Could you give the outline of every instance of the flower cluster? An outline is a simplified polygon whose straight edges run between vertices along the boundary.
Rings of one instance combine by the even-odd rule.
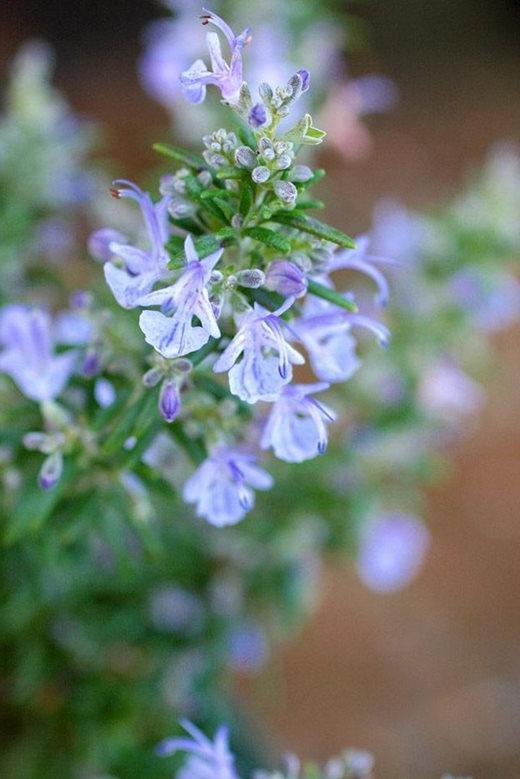
[[[142,308],[138,323],[145,339],[162,361],[164,376],[159,402],[160,413],[167,422],[184,422],[189,426],[194,414],[192,389],[197,390],[197,375],[226,374],[237,414],[240,405],[271,404],[259,444],[281,459],[295,464],[324,453],[334,412],[312,396],[352,376],[361,363],[356,351],[358,328],[371,330],[382,345],[388,344],[389,332],[382,323],[358,311],[353,292],[337,292],[332,274],[347,267],[367,276],[377,284],[377,305],[385,305],[389,296],[386,281],[376,266],[383,258],[371,256],[365,238],[356,245],[347,235],[306,214],[306,209],[320,205],[306,197],[306,190],[321,174],[295,161],[298,146],[319,144],[324,136],[308,113],[284,130],[280,124],[310,87],[310,72],[301,68],[282,87],[261,83],[256,98],[243,78],[243,51],[252,39],[249,28],[236,35],[221,18],[206,10],[200,19],[223,34],[229,49],[229,60],[223,55],[217,31],[206,33],[211,67],[198,60],[181,75],[182,90],[191,103],[203,102],[208,84],[217,87],[224,101],[243,123],[238,132],[221,129],[204,137],[203,156],[160,145],[158,150],[182,163],[181,169],[162,178],[158,200],[126,181],[115,182],[112,195],[139,203],[146,228],[146,244],[135,245],[105,229],[93,234],[89,245],[96,258],[104,261],[105,278],[117,302],[125,308]],[[203,430],[202,443],[208,455],[184,486],[184,500],[196,504],[197,514],[218,526],[237,523],[254,504],[254,489],[269,489],[273,479],[254,463],[254,427],[245,423],[237,428],[226,419]],[[293,383],[294,368],[306,362],[305,351],[319,384]],[[146,387],[159,382],[158,368],[144,375]],[[217,383],[216,404],[224,391]],[[177,369],[180,364],[188,366],[188,372]]]
[[[313,75],[313,94],[307,93],[306,72],[302,70],[305,108],[320,109],[320,124],[328,131],[330,142],[344,159],[351,160],[365,155],[371,146],[370,133],[364,122],[365,115],[387,111],[396,103],[397,87],[387,78],[372,74],[354,78],[346,72],[344,60],[360,31],[355,19],[345,25],[345,9],[340,19],[331,7],[321,6],[318,20],[314,0],[299,0],[298,4],[245,3],[237,3],[221,0],[219,8],[223,15],[239,29],[247,22],[248,27],[237,37],[220,18],[216,22],[225,39],[225,46],[230,55],[228,61],[214,32],[209,32],[207,40],[210,54],[210,68],[201,57],[200,39],[191,33],[193,7],[190,3],[162,0],[171,15],[155,21],[147,28],[144,54],[140,63],[140,75],[144,88],[170,112],[177,133],[191,140],[198,114],[181,104],[183,97],[197,107],[204,100],[208,84],[223,85],[223,97],[235,101],[242,85],[241,60],[239,55],[250,39],[250,25],[254,30],[254,44],[248,54],[248,82],[254,95],[261,84],[290,80],[304,61]],[[286,97],[283,90],[264,93],[265,101],[254,101],[249,110],[249,119],[255,127],[265,126],[270,120],[270,104],[273,100],[278,109]],[[218,116],[218,106],[206,106],[205,121]],[[210,12],[203,12],[203,22],[209,25],[212,19]],[[342,31],[349,28],[348,42]]]
[[[235,767],[235,758],[229,747],[229,733],[227,728],[220,726],[213,741],[208,738],[191,722],[184,720],[180,723],[189,736],[165,739],[157,748],[157,753],[164,758],[180,752],[187,752],[188,756],[183,767],[176,773],[176,779],[241,779]],[[346,749],[341,755],[330,759],[321,767],[313,763],[303,765],[295,755],[287,755],[282,769],[274,772],[262,770],[255,771],[251,779],[374,779],[375,760],[372,754],[366,751],[351,749]],[[442,779],[457,779],[446,774]]]
[[[22,46],[11,67],[0,115],[0,189],[2,193],[0,212],[0,268],[3,275],[2,299],[7,289],[20,293],[28,267],[42,260],[48,264],[50,273],[77,248],[75,231],[79,214],[96,189],[95,177],[87,162],[93,143],[93,127],[76,116],[63,98],[50,84],[53,62],[52,50],[41,42],[29,41]]]

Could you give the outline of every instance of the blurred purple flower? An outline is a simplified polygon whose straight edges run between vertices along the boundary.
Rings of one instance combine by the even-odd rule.
[[[212,71],[208,70],[203,60],[197,59],[188,70],[183,71],[180,78],[182,90],[187,100],[192,103],[197,104],[203,102],[205,98],[207,85],[215,85],[221,92],[223,99],[231,102],[235,101],[243,81],[242,49],[249,42],[250,32],[247,27],[240,35],[236,36],[224,20],[210,11],[203,9],[202,22],[206,25],[210,23],[216,26],[224,35],[231,50],[231,58],[228,64],[223,57],[218,34],[214,32],[207,32],[206,41],[210,56]]]
[[[353,249],[346,249],[338,251],[332,255],[332,259],[327,269],[328,273],[340,270],[351,270],[359,272],[367,276],[373,280],[377,287],[377,293],[375,299],[377,305],[382,306],[386,306],[389,301],[389,288],[387,280],[378,268],[374,267],[374,263],[388,263],[393,264],[392,260],[385,257],[377,256],[370,253],[370,235],[364,235],[356,238],[356,247]]]
[[[298,298],[306,294],[307,288],[307,282],[305,273],[298,265],[288,260],[278,260],[271,263],[266,274],[266,286],[270,289],[286,297],[292,296]]]
[[[265,427],[261,441],[262,448],[272,447],[276,456],[284,461],[294,463],[302,462],[324,453],[328,440],[326,424],[334,420],[335,416],[333,411],[310,396],[311,394],[328,389],[329,383],[318,383],[307,385],[290,385],[283,388],[280,395],[274,404]]]
[[[485,395],[483,388],[466,374],[455,362],[448,357],[444,357],[428,367],[421,378],[418,389],[418,402],[428,414],[449,420],[463,415],[476,413],[483,406]]]
[[[44,220],[37,226],[35,240],[35,249],[46,259],[50,262],[58,262],[64,260],[71,254],[75,244],[74,231],[71,224],[63,219],[53,218]]]
[[[229,660],[230,664],[235,670],[245,672],[257,672],[266,662],[268,655],[268,643],[264,630],[257,624],[251,621],[246,621],[233,629],[229,636]]]
[[[181,15],[174,19],[160,20],[152,24],[147,32],[147,39],[145,52],[139,64],[139,69],[141,80],[146,91],[166,108],[170,110],[182,93],[180,81],[180,75],[189,61],[193,59],[197,54],[199,47],[193,35],[192,7],[187,15]]]
[[[0,345],[4,348],[0,353],[0,371],[9,375],[28,398],[40,402],[54,399],[60,394],[73,373],[77,359],[77,351],[70,351],[57,355],[54,351],[55,344],[51,318],[48,312],[15,304],[7,306],[0,311]]]
[[[265,471],[257,466],[254,457],[238,450],[222,447],[215,449],[212,453],[197,469],[184,485],[183,496],[187,502],[196,504],[197,515],[203,517],[210,523],[219,527],[238,523],[254,505],[254,493],[252,488],[264,490],[271,489],[273,482],[272,477]]]
[[[204,608],[200,598],[178,586],[165,586],[156,589],[150,594],[149,607],[152,621],[156,628],[160,630],[175,632],[185,636],[193,636],[201,631],[204,621]]]
[[[402,514],[388,514],[381,516],[365,525],[362,529],[357,558],[357,570],[362,581],[371,589],[381,592],[392,592],[405,587],[417,574],[423,562],[430,543],[430,535],[424,524],[414,517]]]
[[[230,391],[248,403],[255,403],[259,400],[274,400],[283,386],[292,380],[292,364],[304,364],[304,358],[285,341],[279,317],[294,303],[294,298],[288,298],[280,308],[272,313],[255,303],[253,310],[245,314],[238,333],[217,360],[212,368],[216,372],[229,371],[229,381]],[[237,361],[242,354],[241,362]]]
[[[119,244],[126,244],[126,239],[124,235],[118,231],[110,228],[100,228],[90,235],[88,242],[88,250],[90,255],[96,260],[103,263],[108,262],[113,258],[114,254],[110,247],[112,243]]]
[[[108,247],[112,255],[122,260],[124,267],[120,268],[110,262],[106,262],[104,266],[105,278],[118,303],[125,308],[132,308],[140,305],[140,299],[150,292],[156,282],[165,276],[169,260],[169,256],[164,246],[168,238],[169,233],[167,208],[170,198],[167,194],[158,203],[154,204],[149,194],[144,192],[133,183],[123,180],[114,182],[113,195],[118,198],[127,198],[135,200],[140,206],[148,234],[150,248],[146,251],[128,244],[115,241],[111,242]],[[96,248],[96,237],[101,248],[102,242],[97,232],[90,240]],[[99,252],[104,251],[99,247]]]
[[[492,278],[485,278],[474,268],[464,268],[453,276],[450,283],[451,292],[457,305],[460,306],[474,317],[476,324],[491,332],[507,327],[520,317],[520,283],[515,277],[508,273],[495,270]]]
[[[197,350],[208,342],[210,335],[218,339],[220,332],[210,300],[206,286],[213,270],[223,253],[223,248],[199,261],[192,237],[188,235],[185,241],[185,252],[187,263],[181,276],[175,284],[139,297],[139,304],[143,306],[154,305],[161,305],[166,312],[175,307],[174,315],[168,316],[163,312],[145,311],[140,316],[139,325],[145,336],[147,342],[163,356],[167,358],[179,357]],[[193,327],[192,320],[195,315],[201,324]]]
[[[358,369],[361,363],[355,352],[357,342],[351,333],[352,327],[361,327],[372,331],[382,346],[387,346],[390,336],[388,329],[377,321],[369,317],[340,311],[332,303],[323,313],[299,318],[291,322],[291,328],[300,342],[304,345],[308,353],[314,373],[321,380],[334,383],[348,380]]]
[[[94,397],[96,401],[101,408],[108,408],[114,403],[117,397],[114,385],[107,379],[102,377],[96,380],[94,387]]]
[[[190,737],[168,738],[157,747],[157,753],[161,756],[169,756],[179,751],[188,752],[189,756],[184,766],[177,773],[176,779],[239,779],[234,767],[234,758],[229,748],[229,735],[227,727],[220,727],[215,734],[214,741],[209,740],[203,733],[190,722],[182,719],[181,724]]]
[[[370,236],[369,250],[372,255],[391,258],[403,266],[412,266],[416,264],[420,247],[422,232],[417,218],[404,207],[400,202],[389,199],[383,199],[376,204]]]

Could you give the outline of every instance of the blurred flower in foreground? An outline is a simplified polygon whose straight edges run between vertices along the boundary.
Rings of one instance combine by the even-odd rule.
[[[177,772],[176,779],[239,779],[234,767],[234,758],[230,751],[228,729],[220,726],[215,735],[214,741],[209,740],[203,733],[190,722],[185,720],[181,722],[184,729],[189,734],[190,738],[184,737],[165,739],[157,748],[159,756],[168,756],[180,751],[188,752],[189,756],[184,767]]]
[[[417,518],[400,514],[388,514],[371,521],[361,528],[357,560],[357,570],[362,581],[370,588],[382,592],[391,592],[403,588],[417,575],[430,544],[430,537],[427,529]]]
[[[241,779],[234,766],[234,757],[230,750],[228,729],[222,725],[217,731],[213,741],[207,738],[197,727],[187,720],[182,720],[180,724],[191,738],[181,737],[165,739],[156,749],[158,756],[168,757],[179,752],[187,752],[188,756],[184,765],[176,774],[176,779]],[[346,749],[339,756],[331,758],[322,768],[314,763],[303,763],[293,754],[286,755],[281,769],[277,771],[259,770],[253,772],[252,779],[374,779],[375,761],[374,756],[367,751],[355,749]],[[458,779],[450,774],[445,774],[442,779]]]
[[[20,305],[9,305],[0,311],[0,344],[4,349],[0,354],[0,371],[9,375],[17,384],[26,397],[40,402],[54,399],[60,394],[73,372],[78,354],[73,350],[59,354],[55,353],[51,318],[47,312],[37,309],[30,309]]]

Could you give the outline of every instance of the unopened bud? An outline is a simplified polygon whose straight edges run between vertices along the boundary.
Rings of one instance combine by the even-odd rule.
[[[145,387],[150,388],[156,386],[163,377],[163,373],[157,368],[152,368],[145,373],[142,378],[143,383]]]
[[[94,389],[94,397],[96,401],[101,408],[108,408],[116,401],[116,392],[113,384],[108,379],[101,377],[95,382]]]
[[[281,170],[285,170],[290,168],[292,163],[292,156],[286,153],[281,155],[277,159],[275,164],[277,169]]]
[[[173,369],[177,372],[181,374],[186,374],[190,373],[193,367],[192,363],[189,359],[185,358],[178,358],[173,364]]]
[[[302,85],[302,92],[306,92],[310,87],[311,78],[308,70],[304,69],[300,69],[297,74],[301,77]]]
[[[46,491],[52,489],[60,479],[63,471],[63,457],[61,451],[56,451],[45,459],[38,475],[38,483],[41,489]]]
[[[269,169],[265,166],[257,166],[252,172],[252,178],[255,183],[263,183],[267,182],[270,177],[270,173]]]
[[[290,180],[294,182],[303,183],[308,181],[313,178],[313,172],[308,166],[299,164],[294,166],[290,172],[289,176]]]
[[[96,351],[92,349],[88,349],[85,355],[82,368],[82,373],[85,377],[89,378],[95,376],[100,370],[101,366],[99,357]]]
[[[257,160],[256,156],[252,149],[247,146],[240,146],[235,152],[235,162],[243,167],[250,169],[254,168],[256,164]]]
[[[178,415],[181,409],[181,405],[179,393],[175,384],[172,380],[165,380],[161,388],[159,400],[159,412],[166,422],[171,423]]]
[[[260,269],[255,268],[239,271],[236,276],[238,285],[247,288],[255,289],[261,287],[265,282],[265,273]]]
[[[255,129],[257,129],[268,124],[269,115],[266,106],[262,103],[258,103],[253,106],[249,112],[248,117],[248,121],[249,125]]]
[[[283,180],[278,180],[274,182],[273,188],[277,196],[285,203],[289,204],[293,204],[296,200],[298,194],[297,190],[295,186],[292,182]]]
[[[42,432],[29,432],[23,436],[23,444],[28,450],[44,451],[48,443],[49,436]]]

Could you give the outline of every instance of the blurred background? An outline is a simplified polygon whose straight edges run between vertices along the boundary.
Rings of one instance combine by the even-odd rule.
[[[520,470],[519,328],[496,336],[497,363],[491,378],[488,403],[477,431],[456,449],[450,478],[429,493],[428,518],[432,532],[432,549],[420,577],[405,591],[384,597],[366,590],[350,569],[330,567],[324,580],[321,607],[302,634],[275,656],[259,678],[237,679],[238,689],[252,707],[259,722],[266,722],[280,749],[295,750],[304,757],[324,758],[347,744],[372,750],[377,756],[381,776],[428,779],[448,770],[484,778],[516,779],[520,774]],[[496,140],[519,138],[520,11],[516,2],[449,0],[433,3],[420,0],[369,1],[339,4],[357,15],[367,26],[370,46],[350,61],[352,72],[378,71],[394,79],[400,90],[400,103],[389,113],[370,121],[374,147],[365,159],[349,163],[333,150],[324,152],[321,162],[329,171],[328,220],[353,232],[367,228],[375,201],[385,195],[397,196],[413,208],[436,203],[456,194]],[[50,41],[57,53],[56,81],[76,110],[99,121],[104,128],[103,155],[110,158],[118,175],[138,179],[155,160],[150,148],[152,140],[167,133],[167,114],[143,92],[135,70],[144,26],[162,12],[153,2],[39,0],[11,0],[0,5],[0,77],[22,40],[32,36]]]

